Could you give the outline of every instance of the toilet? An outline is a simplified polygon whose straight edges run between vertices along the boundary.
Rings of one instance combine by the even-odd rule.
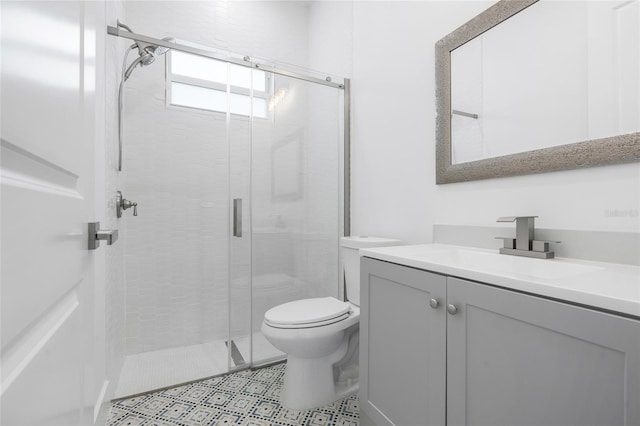
[[[332,297],[309,298],[286,303],[276,306],[266,312],[261,329],[264,336],[274,347],[287,354],[287,364],[281,396],[281,405],[291,409],[306,409],[319,407],[356,392],[358,388],[358,360],[360,304],[360,267],[359,248],[366,248],[399,245],[399,240],[371,237],[345,237],[340,240],[345,276],[347,303]]]

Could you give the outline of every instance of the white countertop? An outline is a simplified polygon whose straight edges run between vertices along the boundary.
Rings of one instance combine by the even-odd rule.
[[[425,244],[365,249],[360,249],[360,255],[438,273],[486,283],[508,288],[640,317],[640,267],[631,265],[597,262],[565,258],[539,259],[499,254],[497,250],[492,250],[441,244]]]

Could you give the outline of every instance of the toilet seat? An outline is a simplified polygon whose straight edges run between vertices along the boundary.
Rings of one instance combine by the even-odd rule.
[[[349,317],[351,310],[351,306],[349,303],[340,301],[332,297],[324,297],[299,300],[282,304],[271,309],[265,313],[265,323],[273,327],[280,328],[301,328],[318,327],[341,321]]]

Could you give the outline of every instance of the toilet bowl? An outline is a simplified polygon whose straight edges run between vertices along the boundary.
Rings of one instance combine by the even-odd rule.
[[[293,409],[306,409],[319,407],[356,392],[358,388],[358,358],[360,305],[359,248],[399,245],[399,240],[369,237],[343,237],[340,242],[344,266],[347,303],[332,297],[304,299],[282,304],[267,311],[262,324],[262,332],[265,337],[274,347],[287,354],[287,364],[281,396],[281,405]]]

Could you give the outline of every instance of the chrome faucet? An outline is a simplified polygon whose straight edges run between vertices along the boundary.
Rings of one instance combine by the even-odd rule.
[[[535,240],[534,237],[535,232],[534,221],[537,216],[515,216],[511,217],[499,217],[496,222],[516,222],[516,238],[502,237],[495,237],[504,241],[503,247],[499,250],[501,254],[513,255],[547,259],[554,258],[554,252],[549,249],[549,243],[560,243],[560,241]]]

